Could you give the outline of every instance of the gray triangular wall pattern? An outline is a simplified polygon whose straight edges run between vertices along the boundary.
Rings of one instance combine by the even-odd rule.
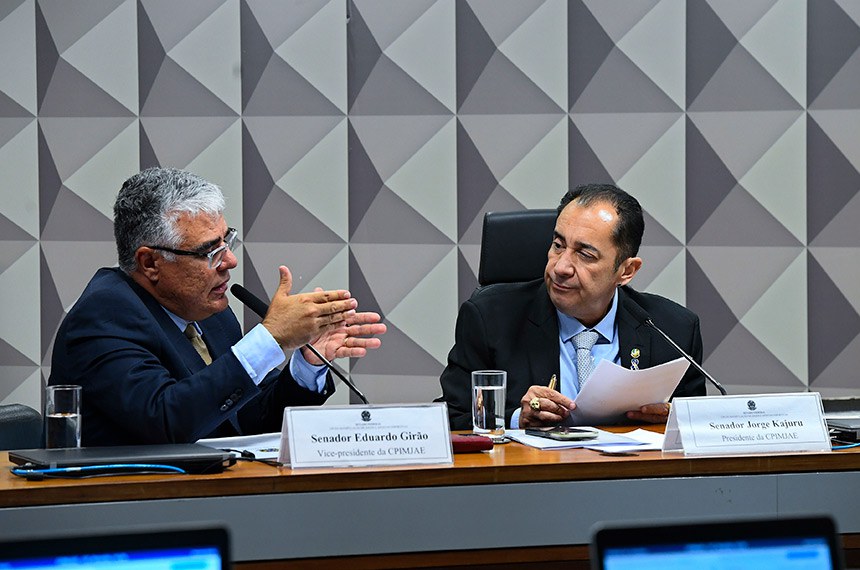
[[[517,211],[525,209],[525,206],[520,202],[506,190],[500,186],[497,186],[486,201],[480,208],[479,212],[472,220],[469,226],[465,228],[464,232],[460,237],[460,244],[480,244],[484,213],[496,211],[500,212],[511,211]]]
[[[354,235],[383,186],[383,180],[361,142],[352,125],[350,123],[348,131],[349,146],[350,150],[348,159],[349,187],[354,190],[350,193],[349,204],[349,230],[350,238]]]
[[[860,350],[860,337],[856,337],[846,347],[827,364],[825,369],[810,384],[811,389],[822,392],[825,397],[824,391],[828,389],[834,390],[834,394],[844,394],[847,390],[856,395],[857,388],[856,375],[856,356]]]
[[[0,241],[6,242],[9,241],[31,241],[35,243],[37,239],[21,228],[0,212]]]
[[[395,375],[404,373],[403,362],[409,362],[408,373],[414,375],[436,376],[439,365],[435,358],[396,327],[389,324],[387,333],[384,338],[385,351],[379,350],[371,352],[368,356],[358,360],[350,369],[355,374],[370,373],[383,375],[388,374]]]
[[[460,114],[548,114],[565,112],[530,79],[521,71],[503,54],[497,51],[491,57],[474,86],[459,108]]]
[[[275,184],[274,180],[267,168],[248,129],[247,125],[243,124],[242,140],[243,208],[243,227],[249,227],[253,224]]]
[[[670,97],[665,93],[620,50],[615,48],[608,55],[583,92],[579,99],[573,103],[572,112],[580,113],[641,112],[676,112],[681,111]]]
[[[449,115],[450,111],[446,107],[396,64],[383,54],[378,58],[361,90],[356,96],[350,108],[350,112],[355,115]]]
[[[705,363],[709,372],[722,383],[731,384],[756,385],[766,387],[784,387],[786,391],[796,391],[804,388],[803,382],[797,378],[752,334],[740,324],[737,325],[707,359]],[[742,367],[737,366],[739,362],[745,363]]]
[[[700,319],[704,346],[704,356],[706,360],[715,349],[726,337],[739,321],[691,254],[687,252],[686,260],[687,290],[686,306],[699,315]]]
[[[687,207],[686,223],[688,236],[695,235],[736,185],[737,181],[704,137],[688,117],[686,132],[686,183],[687,203],[697,205],[693,208]]]
[[[348,0],[316,0],[307,2],[115,0],[85,4],[13,0],[0,5],[0,30],[15,25],[15,42],[0,61],[0,179],[7,185],[0,217],[0,277],[40,296],[14,337],[0,331],[0,340],[40,364],[42,377],[49,374],[54,333],[96,265],[113,263],[110,195],[129,173],[127,164],[184,166],[224,186],[230,222],[240,226],[242,267],[232,274],[256,292],[274,291],[277,260],[293,264],[302,275],[347,282],[365,310],[389,309],[398,319],[414,313],[414,290],[445,281],[450,289],[425,302],[440,318],[421,329],[422,338],[452,338],[453,296],[462,301],[474,291],[484,212],[555,206],[566,189],[585,182],[619,182],[646,205],[645,270],[635,284],[682,301],[700,315],[705,353],[729,387],[803,391],[803,379],[827,395],[860,394],[852,360],[860,344],[860,289],[852,286],[860,240],[855,221],[860,214],[860,89],[860,9],[850,0],[781,1],[643,0],[633,3],[592,0]],[[398,323],[379,351],[347,365],[361,368],[360,381],[384,401],[439,395],[440,349],[423,350],[415,332],[423,323]],[[0,381],[0,394],[39,394],[38,375],[0,358],[10,377]],[[799,330],[785,331],[785,312],[768,318],[792,278],[792,312]],[[104,26],[121,14],[130,30],[122,45]],[[100,48],[115,61],[134,62],[104,79]],[[185,51],[211,42],[212,60]],[[295,185],[319,182],[320,197]],[[122,103],[113,97],[111,86],[124,85]],[[746,378],[732,361],[744,360]],[[808,338],[807,346],[780,346]]]
[[[498,185],[498,181],[482,157],[477,147],[462,124],[458,120],[457,131],[457,169],[458,203],[457,213],[458,219],[458,231],[461,241],[467,229],[480,214],[487,199]]]
[[[582,0],[571,0],[568,4],[568,59],[569,63],[568,86],[568,109],[572,109],[574,102],[578,101],[608,55],[614,48],[615,44],[606,32],[597,21]]]
[[[456,7],[457,22],[456,31],[457,44],[461,47],[457,51],[457,64],[456,68],[457,80],[457,102],[458,110],[462,107],[496,50],[496,46],[474,13],[468,2],[457,2]]]
[[[384,186],[378,194],[351,236],[351,242],[356,243],[401,244],[447,244],[451,241],[441,232],[401,198]]]
[[[275,187],[269,195],[252,226],[246,228],[245,241],[297,243],[344,243],[335,233],[280,188]]]
[[[40,105],[39,112],[40,116],[53,117],[129,117],[135,114],[128,109],[83,74],[60,58],[49,81]]]
[[[808,41],[815,49],[808,50],[807,75],[807,100],[812,108],[817,98],[860,45],[860,29],[834,0],[818,0],[808,4],[807,17]]]
[[[145,98],[141,98],[140,116],[167,117],[196,116],[220,116],[235,117],[236,113],[194,77],[170,58],[166,56],[162,61],[157,73],[153,80],[152,85]]]
[[[255,87],[254,93],[250,93],[244,107],[244,114],[252,116],[311,115],[341,115],[340,110],[299,73],[277,55],[273,54]]]
[[[696,233],[687,237],[690,245],[742,246],[747,245],[783,246],[797,246],[801,245],[791,233],[781,224],[742,187],[736,186],[725,198]]]
[[[808,302],[810,313],[817,317],[809,321],[809,377],[811,383],[815,380],[860,332],[860,316],[851,306],[814,257],[808,254],[808,277],[809,281]]]
[[[642,243],[652,246],[682,246],[684,245],[650,215],[647,211],[643,211],[643,215],[645,222],[645,228]]]
[[[704,0],[697,0],[692,2],[687,2],[686,88],[687,105],[690,106],[695,101],[729,54],[737,44],[737,40],[725,24],[714,12],[709,3]]]
[[[43,228],[40,238],[45,241],[101,241],[114,242],[112,222],[94,208],[65,187],[61,187],[56,200]]]
[[[843,153],[824,132],[810,115],[807,120],[807,201],[806,205],[808,233],[808,238],[812,244],[819,234],[841,210],[860,190],[860,175]]]
[[[0,117],[32,117],[32,114],[6,94],[1,92],[0,93]],[[3,133],[3,138],[11,138],[11,134]]]
[[[0,248],[0,275],[4,272],[32,248],[35,243],[35,239],[28,241],[22,241],[0,240],[2,244],[2,248]]]
[[[363,89],[371,73],[382,54],[382,50],[365,22],[360,10],[352,10],[349,25],[347,29],[349,43],[352,47],[351,65],[347,68],[348,100],[348,105],[351,110],[356,99]]]

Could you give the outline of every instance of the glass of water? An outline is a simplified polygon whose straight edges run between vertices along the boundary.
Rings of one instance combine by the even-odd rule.
[[[480,370],[471,372],[472,394],[472,409],[473,433],[484,435],[496,439],[504,438],[505,428],[505,405],[506,383],[506,372],[499,370]]]
[[[65,448],[81,446],[81,403],[82,387],[78,385],[52,385],[46,387],[45,422],[46,448]]]

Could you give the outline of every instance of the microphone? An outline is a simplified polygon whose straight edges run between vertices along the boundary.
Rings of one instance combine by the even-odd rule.
[[[711,382],[722,395],[727,395],[726,391],[720,383],[716,380],[707,372],[689,355],[678,345],[661,329],[654,324],[648,312],[630,297],[625,296],[623,300],[625,306],[634,317],[639,322],[652,328],[656,331],[681,355],[697,370]]]
[[[268,310],[268,304],[239,284],[233,284],[230,289],[237,299],[262,318],[264,318]],[[327,359],[315,348],[310,344],[303,345],[310,350],[316,357],[320,359],[327,368],[336,376],[365,404],[370,404],[362,392],[335,367],[334,364]]]

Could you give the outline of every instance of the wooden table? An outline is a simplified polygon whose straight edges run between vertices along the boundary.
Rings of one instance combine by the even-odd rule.
[[[557,561],[578,560],[585,567],[592,528],[595,523],[651,523],[689,518],[758,516],[769,517],[825,513],[834,517],[850,551],[860,546],[860,452],[729,457],[689,458],[646,451],[635,457],[609,457],[584,449],[541,451],[510,442],[485,453],[456,455],[453,466],[296,470],[243,462],[218,475],[186,476],[152,475],[32,482],[10,475],[8,456],[0,453],[0,537],[11,538],[121,529],[127,527],[218,522],[229,527],[238,568],[268,569],[280,566],[275,561],[292,559],[292,567],[321,567],[332,562],[331,557],[348,557],[350,567],[425,567],[490,564],[512,566]]]

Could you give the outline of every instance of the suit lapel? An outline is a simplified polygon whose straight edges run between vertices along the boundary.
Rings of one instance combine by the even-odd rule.
[[[209,349],[213,362],[220,355],[231,349],[227,334],[223,326],[218,314],[216,314],[198,323],[203,333],[204,341]],[[238,420],[237,413],[235,411],[228,417],[229,421],[233,426],[237,434],[244,435],[244,432]],[[198,354],[198,358],[202,364],[202,360]]]
[[[129,277],[122,275],[124,279],[143,302],[166,336],[171,346],[176,352],[173,358],[179,358],[187,368],[188,376],[203,369],[206,365],[189,340],[185,336],[158,301]],[[213,359],[216,353],[212,353]]]
[[[619,355],[622,368],[631,368],[633,356],[638,354],[638,368],[649,368],[652,364],[652,349],[651,345],[653,336],[649,328],[645,325],[638,322],[626,308],[623,299],[628,295],[624,287],[618,288],[619,298],[617,313],[617,320],[619,340]]]
[[[216,315],[199,322],[203,334],[204,340],[209,350],[213,360],[230,348],[229,344],[226,340],[226,335],[224,330]]]
[[[545,287],[541,286],[538,290],[529,317],[529,327],[525,333],[525,340],[529,362],[529,368],[531,376],[529,384],[546,384],[553,374],[560,375],[559,368],[559,332],[557,315]]]

